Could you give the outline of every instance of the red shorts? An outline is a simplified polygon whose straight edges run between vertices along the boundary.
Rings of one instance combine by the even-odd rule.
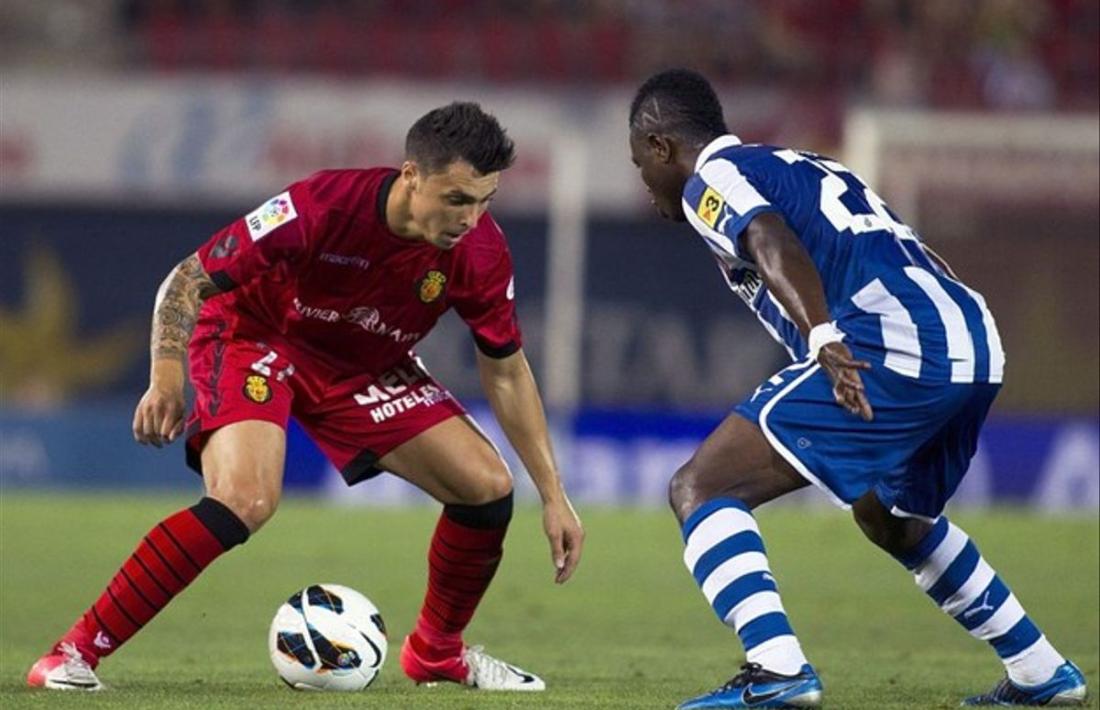
[[[187,465],[201,473],[201,451],[209,434],[222,426],[246,420],[267,420],[285,429],[292,415],[351,485],[382,472],[376,465],[379,459],[404,442],[450,417],[467,414],[461,404],[426,371],[414,354],[381,375],[358,375],[339,379],[328,369],[310,367],[309,361],[289,361],[280,352],[260,342],[232,337],[213,329],[194,338],[190,350],[190,371],[196,399],[186,429]]]

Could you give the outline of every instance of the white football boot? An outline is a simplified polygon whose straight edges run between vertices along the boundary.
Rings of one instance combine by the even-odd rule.
[[[483,690],[520,691],[542,691],[546,688],[544,681],[537,676],[491,656],[484,652],[482,646],[474,646],[464,649],[463,658],[469,669],[469,674],[465,681],[466,685]]]
[[[29,686],[58,690],[97,691],[103,688],[92,667],[81,655],[76,646],[70,643],[61,643],[55,652],[45,655],[37,661],[28,673],[27,680]]]

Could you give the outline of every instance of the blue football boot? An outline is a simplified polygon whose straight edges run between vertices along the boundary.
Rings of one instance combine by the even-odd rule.
[[[678,706],[678,710],[694,710],[706,708],[812,708],[820,706],[823,687],[816,673],[810,665],[804,665],[799,673],[794,675],[784,675],[766,670],[758,663],[747,663],[741,667],[741,672],[722,686],[711,692],[688,700]]]
[[[961,705],[968,706],[1072,706],[1083,705],[1087,697],[1086,681],[1081,671],[1071,662],[1068,661],[1058,668],[1050,680],[1037,686],[1021,686],[1014,683],[1007,677],[1001,680],[989,693],[968,698]]]

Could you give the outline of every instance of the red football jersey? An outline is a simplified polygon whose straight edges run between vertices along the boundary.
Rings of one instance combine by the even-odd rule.
[[[206,300],[200,315],[200,329],[231,327],[234,336],[263,341],[299,364],[322,365],[334,377],[382,373],[406,356],[451,306],[470,327],[478,347],[489,356],[502,357],[517,351],[522,342],[515,311],[512,261],[503,233],[487,212],[452,250],[441,250],[427,243],[405,239],[391,233],[386,224],[383,208],[398,171],[383,169],[321,171],[294,185],[217,233],[197,251],[201,264],[224,293]]]

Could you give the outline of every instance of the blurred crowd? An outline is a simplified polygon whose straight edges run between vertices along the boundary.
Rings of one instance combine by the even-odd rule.
[[[31,53],[43,54],[42,40],[84,46],[71,57],[78,63],[98,60],[107,66],[171,72],[200,71],[225,72],[308,73],[585,86],[634,81],[654,69],[674,65],[694,66],[726,85],[772,84],[841,94],[845,99],[868,100],[881,104],[968,108],[1096,110],[1098,78],[1098,0],[84,0],[9,0],[0,23],[23,22],[23,27],[0,29],[0,39],[26,42]],[[28,22],[38,19],[40,38],[33,38]]]

